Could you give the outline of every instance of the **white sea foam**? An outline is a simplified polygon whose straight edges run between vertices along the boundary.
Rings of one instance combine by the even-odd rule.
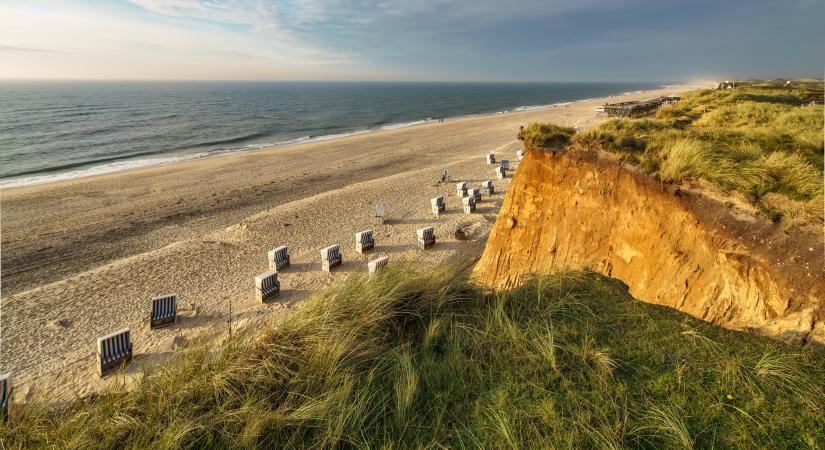
[[[0,180],[0,189],[27,186],[104,174],[139,168],[156,166],[191,160],[269,148],[281,147],[290,145],[333,140],[358,135],[379,131],[389,131],[437,122],[439,120],[429,117],[424,119],[385,125],[375,129],[362,129],[348,132],[317,136],[303,136],[285,141],[256,143],[235,147],[219,149],[187,155],[178,155],[165,157],[117,161],[100,165],[60,172],[26,176]],[[543,105],[531,105],[515,107],[511,112],[522,112],[564,106],[576,103],[594,100],[593,98],[574,100]],[[443,119],[449,121],[468,118],[485,117],[509,113],[512,110],[502,110],[494,112],[460,115]],[[645,92],[641,91],[624,92],[618,95],[630,95]]]

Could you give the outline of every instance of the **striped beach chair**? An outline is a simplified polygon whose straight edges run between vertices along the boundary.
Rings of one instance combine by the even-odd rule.
[[[339,243],[331,246],[324,248],[320,250],[321,256],[321,263],[323,271],[330,272],[334,268],[340,266],[342,263],[342,258],[340,252],[340,248]]]
[[[113,371],[125,366],[132,360],[133,352],[130,330],[126,328],[97,339],[97,346],[98,374],[102,377]]]
[[[355,233],[355,241],[356,251],[362,254],[371,250],[374,248],[374,241],[373,230],[366,230]]]
[[[385,205],[382,203],[378,203],[374,205],[374,224],[383,225],[385,221]]]
[[[463,211],[466,213],[474,213],[476,210],[476,202],[475,197],[471,196],[470,196],[462,198]]]
[[[472,188],[470,191],[470,196],[474,198],[476,202],[480,201],[482,197],[481,190],[480,188]]]
[[[457,196],[459,197],[463,197],[467,195],[467,183],[465,182],[457,182],[456,185]]]
[[[0,374],[0,421],[4,422],[8,419],[10,412],[10,407],[13,395],[12,374],[10,373]]]
[[[158,328],[170,325],[176,323],[177,307],[177,294],[169,294],[152,298],[151,303],[150,329]]]
[[[495,169],[496,177],[499,179],[504,179],[506,176],[506,171],[502,167],[498,167]]]
[[[268,255],[269,267],[270,271],[278,271],[284,269],[290,265],[290,259],[288,251],[288,246],[280,246],[270,251],[269,250]]]
[[[428,249],[434,246],[435,242],[434,229],[433,227],[425,227],[427,228],[418,229],[416,233],[417,233],[417,240],[418,244],[421,249]]]
[[[271,271],[266,273],[259,275],[254,278],[255,286],[255,297],[258,302],[262,303],[279,295],[280,291],[280,284],[277,271]]]
[[[481,186],[484,191],[486,195],[490,196],[494,194],[494,188],[493,183],[491,180],[487,180],[483,182],[482,182]]]
[[[441,181],[445,183],[450,181],[450,178],[449,171],[445,169],[442,174],[441,179]]]
[[[494,154],[493,153],[489,153],[486,157],[486,160],[487,164],[494,164],[496,163],[496,159]]]
[[[501,160],[501,164],[500,165],[502,169],[506,170],[510,170],[510,161],[508,160]]]
[[[440,213],[444,212],[446,209],[444,198],[443,196],[439,196],[431,199],[431,204],[432,212],[437,218]]]
[[[388,262],[388,256],[383,256],[368,262],[368,272],[370,278],[380,269],[386,266]]]

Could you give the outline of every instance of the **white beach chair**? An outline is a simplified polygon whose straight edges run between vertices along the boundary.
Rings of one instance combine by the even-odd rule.
[[[258,302],[262,303],[279,295],[280,291],[280,284],[277,271],[271,271],[263,274],[259,275],[254,278],[255,286],[255,297]]]
[[[383,225],[385,221],[385,205],[382,203],[377,203],[374,207],[375,210],[374,215],[374,224]]]
[[[132,360],[133,352],[130,330],[126,328],[97,339],[97,346],[98,374],[102,377],[113,371],[125,366]]]
[[[506,172],[502,167],[498,167],[495,169],[496,177],[499,179],[504,179],[506,176]]]
[[[456,185],[457,196],[459,197],[463,197],[467,195],[467,183],[465,182],[457,182]]]
[[[342,258],[340,252],[340,248],[339,243],[331,246],[324,248],[320,250],[321,256],[321,260],[322,270],[330,273],[332,269],[341,265],[342,263]]]
[[[280,246],[270,251],[269,250],[268,255],[269,267],[270,271],[278,271],[287,267],[290,265],[290,259],[288,251],[288,246]]]
[[[463,210],[466,213],[474,213],[476,209],[476,202],[475,197],[471,196],[466,197],[462,198]]]
[[[483,182],[482,182],[481,186],[484,191],[486,195],[490,196],[494,194],[494,188],[493,184],[491,180],[487,180]]]
[[[486,156],[486,160],[487,164],[494,164],[496,163],[496,159],[494,154],[491,152]]]
[[[177,307],[177,294],[169,294],[152,298],[151,303],[150,329],[158,328],[170,325],[176,323]]]
[[[373,230],[366,230],[359,232],[355,233],[355,241],[356,251],[362,254],[371,250],[374,248],[374,241]]]
[[[446,208],[443,196],[439,196],[431,199],[431,203],[432,213],[437,217],[446,210]]]
[[[501,160],[501,164],[500,165],[502,169],[506,170],[510,170],[510,161],[508,160]]]
[[[0,422],[4,422],[8,419],[10,412],[10,407],[13,395],[12,374],[11,372],[3,374],[0,374]]]
[[[472,188],[470,191],[470,196],[474,198],[476,202],[480,201],[482,197],[481,190],[480,188]]]
[[[434,229],[433,227],[425,227],[427,228],[418,229],[416,233],[417,233],[417,241],[420,249],[428,249],[434,246],[435,242]]]
[[[517,156],[519,161],[520,161],[524,158],[525,152],[523,149],[519,149],[517,152]]]
[[[368,272],[370,278],[380,269],[386,266],[388,262],[388,256],[383,256],[368,262]]]

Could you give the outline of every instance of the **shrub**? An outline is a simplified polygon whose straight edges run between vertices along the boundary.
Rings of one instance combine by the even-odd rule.
[[[559,126],[551,123],[541,123],[535,122],[530,124],[519,132],[518,138],[522,140],[527,144],[535,148],[543,148],[545,149],[558,148],[565,146],[569,143],[571,138],[576,132],[575,128]]]

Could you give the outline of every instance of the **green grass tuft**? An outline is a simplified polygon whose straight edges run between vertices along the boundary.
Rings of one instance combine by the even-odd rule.
[[[825,362],[815,354],[793,350],[771,339],[720,329],[671,309],[634,301],[621,283],[592,273],[570,273],[539,277],[508,293],[485,292],[469,282],[465,266],[422,272],[396,265],[370,280],[360,275],[320,293],[254,339],[236,337],[219,347],[199,346],[187,351],[175,365],[147,375],[132,392],[112,391],[53,412],[38,403],[15,409],[8,423],[0,426],[2,448],[307,448],[342,447],[375,448],[814,448],[824,442]]]
[[[553,149],[557,149],[565,146],[570,142],[571,138],[576,132],[575,128],[559,126],[551,123],[541,123],[536,122],[531,123],[520,131],[518,138],[534,148]]]

